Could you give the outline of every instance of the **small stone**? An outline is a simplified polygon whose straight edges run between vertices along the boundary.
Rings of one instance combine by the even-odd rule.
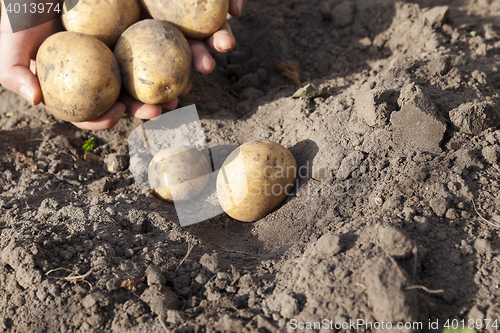
[[[12,295],[10,299],[10,300],[14,306],[20,307],[23,306],[26,302],[25,296],[19,293],[15,293],[17,294]]]
[[[205,253],[200,259],[200,264],[212,273],[214,274],[218,272],[219,271],[226,271],[228,267],[227,261],[216,253],[215,252],[211,254]]]
[[[451,122],[463,132],[472,135],[476,135],[489,128],[500,126],[500,113],[496,104],[492,102],[486,101],[479,102],[478,100],[460,105],[458,108],[451,110],[449,114]]]
[[[491,253],[491,246],[487,240],[485,239],[476,239],[474,246],[476,250],[479,255],[484,255],[490,253]]]
[[[101,179],[93,182],[93,183],[89,185],[89,187],[93,192],[100,193],[106,192],[112,188],[112,184],[108,178],[106,177],[105,177]]]
[[[445,213],[446,218],[454,220],[454,219],[458,219],[460,216],[457,210],[453,208],[451,208],[447,210],[446,215]]]
[[[227,289],[225,288],[229,286],[229,281],[227,280],[222,280],[217,278],[216,280],[215,278],[215,284],[218,288],[222,290]]]
[[[392,196],[388,199],[388,200],[384,202],[383,207],[384,210],[396,209],[397,208],[401,205],[404,200],[404,197],[401,195],[396,194]]]
[[[210,286],[206,288],[205,293],[207,300],[214,302],[220,300],[222,296],[216,286]]]
[[[449,14],[449,7],[447,6],[436,6],[429,9],[423,11],[422,15],[424,19],[425,24],[430,26],[433,28],[441,28],[446,21],[448,20]]]
[[[146,269],[147,281],[148,286],[157,285],[162,285],[166,283],[166,278],[161,272],[155,265],[151,265]]]
[[[405,233],[390,226],[380,226],[377,231],[378,245],[389,255],[394,256],[400,258],[404,258],[410,256],[413,250],[416,245],[414,241],[409,238]]]
[[[354,20],[356,7],[352,2],[348,1],[343,1],[332,9],[330,16],[332,20],[337,28],[343,28],[348,26],[352,24]]]
[[[358,117],[364,121],[368,125],[372,127],[377,127],[386,125],[389,119],[389,116],[393,109],[390,102],[392,94],[396,94],[394,90],[387,90],[379,88],[371,89],[369,83],[365,83],[358,92],[356,92],[354,96],[355,102],[354,107]]]
[[[329,183],[333,182],[334,176],[335,171],[339,168],[345,155],[342,153],[342,149],[339,146],[332,145],[321,149],[320,149],[314,158],[312,165],[314,166],[312,172],[312,178],[319,181]]]
[[[106,170],[111,173],[115,173],[127,169],[128,165],[128,161],[126,157],[125,156],[114,153],[110,154],[105,157],[104,162]]]
[[[430,206],[436,215],[440,217],[444,216],[448,209],[448,205],[449,205],[446,199],[442,197],[437,197],[430,200],[429,203]]]
[[[169,310],[171,309],[167,310],[167,315],[166,322],[173,324],[178,324],[182,322],[183,320],[180,311],[176,310]]]
[[[51,284],[48,289],[49,294],[50,294],[56,297],[60,296],[61,292],[60,286],[57,284]]]
[[[444,75],[449,72],[451,66],[450,65],[450,58],[445,56],[439,56],[427,63],[427,67],[430,73],[434,75]]]
[[[416,168],[412,170],[411,169],[409,177],[415,182],[422,182],[427,178],[428,174],[427,170],[424,168]]]
[[[314,250],[314,255],[321,257],[330,257],[335,255],[341,252],[343,248],[343,244],[338,236],[331,233],[327,233],[320,237],[316,243]]]
[[[111,291],[120,289],[122,280],[118,278],[112,278],[106,282],[106,287],[108,291]]]
[[[146,289],[143,293],[140,298],[150,306],[152,312],[160,316],[167,317],[167,312],[169,309],[178,310],[180,306],[179,300],[176,294],[172,292],[169,288],[163,285],[160,286],[156,285],[152,285]]]
[[[364,158],[364,154],[361,152],[356,150],[348,155],[343,159],[341,164],[336,175],[337,179],[343,180],[347,179],[351,174],[351,173],[359,167]]]
[[[43,289],[45,288],[39,288],[36,293],[37,298],[42,302],[44,302],[48,296],[48,293]]]
[[[131,248],[127,248],[125,249],[124,250],[124,256],[127,260],[128,259],[132,258],[134,254],[134,250]]]
[[[393,135],[393,139],[396,145],[410,149],[415,149],[423,151],[437,153],[441,152],[440,144],[446,130],[446,126],[436,107],[417,85],[411,84],[402,89],[398,102],[401,107],[400,111],[391,113],[390,121],[394,129]]]
[[[500,148],[497,144],[492,146],[487,146],[482,149],[482,154],[484,158],[488,163],[493,165],[498,163],[500,156]]]
[[[133,300],[129,300],[124,303],[124,309],[126,313],[133,317],[137,318],[141,316],[147,312],[147,309],[145,303],[141,301]]]
[[[82,306],[86,308],[90,308],[97,304],[99,302],[105,299],[104,295],[99,291],[97,291],[95,292],[86,296],[81,300]]]
[[[294,318],[299,312],[299,303],[297,299],[290,295],[286,294],[281,297],[281,309],[280,313],[283,318]]]
[[[205,285],[209,279],[206,275],[199,273],[201,274],[198,274],[195,278],[195,282],[196,282],[201,285]]]
[[[252,288],[253,287],[257,284],[257,280],[256,279],[253,275],[249,273],[242,276],[239,280],[238,285],[244,287],[248,287]]]

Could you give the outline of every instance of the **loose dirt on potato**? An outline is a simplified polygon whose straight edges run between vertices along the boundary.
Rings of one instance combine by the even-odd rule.
[[[348,322],[410,323],[391,332],[442,331],[447,321],[482,324],[481,332],[495,332],[494,323],[500,324],[500,178],[500,2],[493,0],[416,1],[362,0],[252,0],[245,3],[243,16],[229,19],[237,41],[236,49],[225,55],[214,55],[218,66],[210,75],[192,74],[193,90],[181,99],[181,106],[196,104],[208,144],[227,143],[240,144],[257,139],[269,139],[290,149],[301,171],[297,188],[278,209],[255,223],[241,223],[224,214],[187,227],[181,227],[173,205],[163,202],[137,184],[129,167],[128,135],[143,122],[125,117],[112,130],[93,132],[80,130],[1,88],[0,104],[0,330],[10,332],[372,332],[380,330],[363,325],[353,328]],[[294,100],[297,75],[302,86],[312,83],[319,89],[327,87],[332,95]],[[89,137],[96,137],[95,157],[85,159],[81,147]],[[294,76],[276,72],[277,61]]]

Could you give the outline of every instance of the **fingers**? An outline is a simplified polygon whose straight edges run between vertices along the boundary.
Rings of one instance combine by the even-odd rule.
[[[30,104],[35,105],[39,104],[41,100],[41,92],[38,81],[30,69],[21,65],[17,65],[12,67],[7,67],[1,66],[0,70],[2,74],[0,76],[0,82],[2,86],[9,90],[13,91],[17,93],[27,100]]]
[[[235,39],[233,35],[230,27],[227,21],[225,21],[218,31],[211,36],[207,39],[207,45],[213,50],[217,52],[224,53],[231,51],[234,47],[236,43]]]
[[[23,45],[26,41],[26,37],[20,33],[16,36],[15,34],[3,33],[0,42],[0,83],[7,89],[16,92],[26,99],[31,104],[35,105],[41,102],[41,92],[37,78],[30,69],[30,65],[32,64],[29,50]]]
[[[229,14],[234,17],[239,17],[241,14],[243,4],[245,0],[230,0],[229,3]]]
[[[42,95],[38,80],[35,76],[35,63],[34,59],[39,46],[48,36],[60,29],[60,19],[47,22],[36,27],[13,33],[8,16],[5,10],[1,12],[0,29],[0,83],[7,89],[15,92],[21,95],[30,103],[35,105],[41,102]]]
[[[176,108],[178,103],[178,98],[176,98],[168,102],[160,104],[161,107],[167,109],[172,110]]]
[[[204,74],[208,74],[212,72],[215,67],[215,60],[211,56],[206,46],[202,41],[198,40],[188,39],[191,49],[193,57],[193,67],[199,72]]]
[[[81,129],[88,130],[102,130],[111,128],[115,126],[119,121],[126,110],[126,105],[118,101],[112,108],[99,118],[91,121],[83,122],[72,122],[72,124]]]
[[[161,115],[162,111],[161,106],[157,105],[153,105],[145,104],[137,100],[131,96],[127,93],[122,92],[118,100],[123,103],[126,107],[126,113],[131,116],[141,119],[151,119]]]

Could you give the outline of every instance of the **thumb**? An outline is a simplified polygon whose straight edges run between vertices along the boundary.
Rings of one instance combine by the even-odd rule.
[[[16,65],[10,68],[2,69],[1,80],[1,84],[7,89],[15,92],[19,94],[29,102],[30,104],[35,105],[39,104],[41,100],[41,90],[37,79],[30,69],[22,65]]]
[[[0,22],[0,84],[7,89],[17,93],[24,97],[28,102],[35,105],[41,102],[41,91],[39,83],[34,74],[35,66],[35,62],[31,58],[32,51],[36,51],[33,45],[33,36],[31,32],[27,30],[16,33],[11,33],[7,18],[8,18],[3,10],[1,14],[2,19]]]

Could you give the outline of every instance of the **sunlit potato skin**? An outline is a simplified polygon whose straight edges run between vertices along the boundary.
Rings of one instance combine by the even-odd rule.
[[[282,203],[286,196],[292,192],[296,178],[297,166],[294,157],[287,149],[275,142],[264,140],[259,140],[243,144],[229,155],[220,170],[217,179],[217,193],[219,202],[226,213],[235,219],[246,222],[253,222],[262,218],[271,212]]]
[[[62,22],[66,30],[90,35],[104,42],[108,47],[113,48],[120,36],[128,27],[140,20],[140,8],[138,0],[78,0],[77,4],[68,11],[68,2],[64,1],[63,9]]]
[[[188,38],[202,39],[210,36],[220,28],[226,19],[229,7],[229,0],[141,0],[144,6],[153,18],[159,20],[169,22],[176,26]]]
[[[188,202],[196,198],[206,185],[211,171],[209,163],[205,156],[201,152],[194,148],[183,146],[181,147],[174,147],[161,151],[154,156],[150,163],[148,171],[148,178],[151,189],[156,196],[170,203],[177,202]]]
[[[159,104],[167,102],[179,96],[189,82],[191,72],[192,58],[190,47],[186,39],[178,29],[166,22],[150,19],[137,22],[126,30],[119,39],[115,47],[114,53],[122,73],[123,85],[126,91],[136,99],[146,104]]]
[[[97,119],[112,107],[118,98],[121,87],[121,77],[118,64],[110,49],[102,42],[95,38],[87,35],[74,32],[59,32],[46,39],[39,48],[36,58],[37,68],[37,75],[42,93],[42,102],[50,113],[66,121],[75,122],[82,122]]]

